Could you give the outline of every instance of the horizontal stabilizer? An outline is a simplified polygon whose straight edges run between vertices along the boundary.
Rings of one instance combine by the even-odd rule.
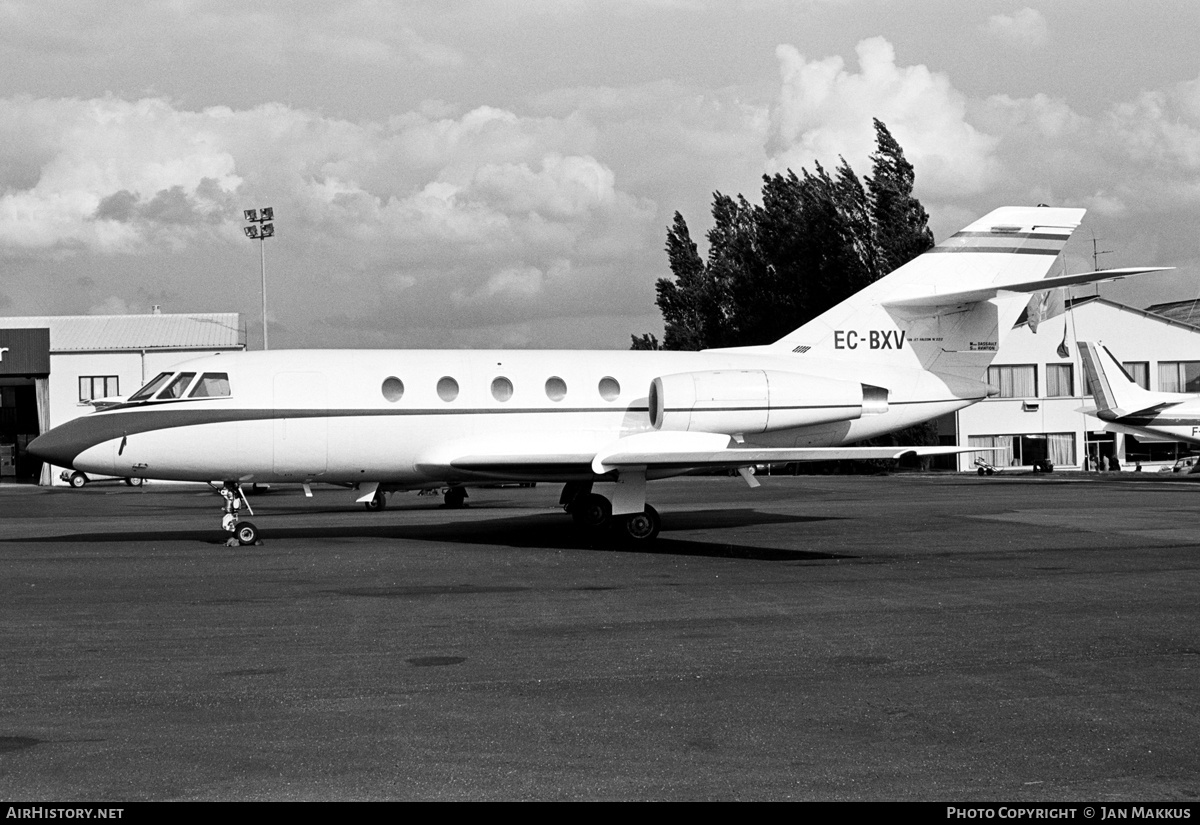
[[[884,302],[882,306],[890,308],[926,308],[942,310],[959,306],[965,306],[996,297],[1005,293],[1037,293],[1057,288],[1119,279],[1130,276],[1173,269],[1173,267],[1130,267],[1119,269],[1101,270],[1064,276],[1051,277],[1017,283],[1009,283],[963,291],[929,294],[891,299]]]

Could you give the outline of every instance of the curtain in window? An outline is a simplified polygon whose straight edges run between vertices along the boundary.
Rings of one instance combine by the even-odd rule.
[[[1179,362],[1159,362],[1159,390],[1165,392],[1200,392],[1200,362],[1194,361],[1183,361]]]
[[[1047,374],[1047,380],[1046,397],[1069,397],[1073,395],[1073,365],[1048,364],[1046,368]]]
[[[996,450],[977,454],[993,466],[1002,467],[1011,465],[1014,457],[1013,442],[1014,436],[988,436],[968,436],[968,446],[985,448],[994,447],[1001,448]]]
[[[1148,367],[1148,362],[1123,362],[1122,366],[1138,386],[1147,390],[1149,389]]]
[[[1051,433],[1047,435],[1049,460],[1056,466],[1074,465],[1076,461],[1075,454],[1075,435],[1071,433]]]
[[[39,428],[39,435],[48,432],[50,428],[50,414],[48,378],[35,378],[34,382]],[[52,482],[52,466],[47,462],[43,462],[38,483],[42,486],[50,486]]]
[[[1017,398],[1036,397],[1036,367],[1032,365],[1016,365],[1014,366],[994,366],[988,368],[988,382],[999,388],[999,397],[1006,398]]]

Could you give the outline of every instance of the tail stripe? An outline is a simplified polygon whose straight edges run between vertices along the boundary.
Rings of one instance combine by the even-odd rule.
[[[1064,247],[1070,235],[1057,233],[1007,233],[973,232],[964,231],[958,233],[929,250],[928,253],[995,253],[1008,254],[1057,255]]]

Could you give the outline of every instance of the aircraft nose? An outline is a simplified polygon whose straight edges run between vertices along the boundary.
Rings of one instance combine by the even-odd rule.
[[[45,462],[62,467],[73,467],[73,462],[79,454],[96,443],[95,437],[87,433],[84,428],[75,420],[56,427],[39,436],[29,443],[27,448],[28,452]]]

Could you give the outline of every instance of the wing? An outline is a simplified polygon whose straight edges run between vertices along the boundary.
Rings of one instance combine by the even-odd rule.
[[[636,434],[596,447],[582,443],[571,449],[566,443],[531,445],[525,450],[514,450],[510,439],[503,449],[489,449],[483,444],[472,444],[470,448],[444,460],[445,465],[456,470],[502,475],[508,473],[528,475],[544,472],[562,473],[573,472],[601,475],[623,468],[635,468],[651,471],[680,471],[692,469],[735,469],[757,464],[852,459],[897,459],[905,455],[942,455],[981,451],[977,448],[940,446],[820,447],[767,448],[741,445],[725,434],[656,431]],[[430,472],[439,461],[421,462],[422,469]]]

